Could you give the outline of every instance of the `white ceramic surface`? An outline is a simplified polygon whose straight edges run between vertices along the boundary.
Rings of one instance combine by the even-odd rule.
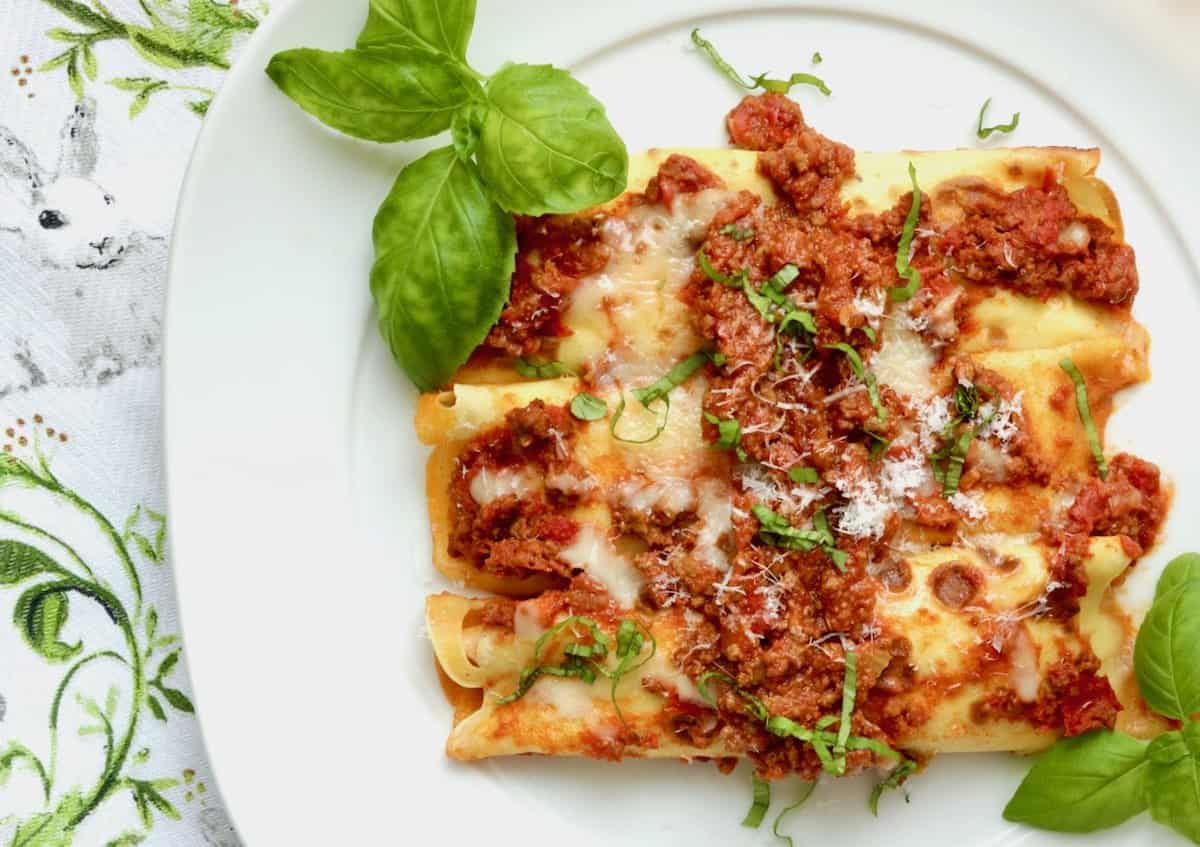
[[[376,333],[367,287],[371,218],[396,173],[423,145],[377,146],[335,135],[311,121],[275,90],[261,70],[273,51],[300,45],[338,49],[351,45],[366,5],[358,0],[295,0],[278,4],[237,65],[209,114],[186,183],[174,239],[167,323],[166,439],[174,556],[198,704],[216,772],[238,827],[248,845],[398,844],[428,838],[447,845],[770,844],[772,834],[738,827],[750,793],[745,769],[723,778],[711,766],[520,759],[465,766],[446,761],[441,751],[450,721],[421,628],[423,597],[443,586],[433,573],[422,489],[424,453],[410,429],[415,396]],[[1102,173],[1122,201],[1128,239],[1137,248],[1143,288],[1135,312],[1152,330],[1154,381],[1128,397],[1110,427],[1110,441],[1166,464],[1179,489],[1165,547],[1144,562],[1130,590],[1141,593],[1169,554],[1200,547],[1200,455],[1179,415],[1195,408],[1195,321],[1200,312],[1194,228],[1200,221],[1194,131],[1200,125],[1197,92],[1152,51],[1143,27],[1128,27],[1114,6],[1085,15],[1075,3],[949,4],[912,0],[827,6],[722,0],[481,0],[471,61],[486,72],[509,58],[571,66],[604,102],[629,147],[723,144],[723,117],[739,95],[691,49],[687,32],[698,23],[745,72],[806,70],[815,49],[835,96],[795,91],[813,126],[862,150],[970,146],[977,107],[990,94],[994,120],[1021,109],[1023,123],[1011,143],[1102,146]],[[1044,845],[1080,842],[1006,824],[999,813],[1028,763],[1006,756],[943,757],[910,784],[911,804],[889,795],[877,820],[866,814],[867,779],[824,785],[788,826],[799,844]],[[1088,845],[1182,843],[1144,820],[1085,840]]]

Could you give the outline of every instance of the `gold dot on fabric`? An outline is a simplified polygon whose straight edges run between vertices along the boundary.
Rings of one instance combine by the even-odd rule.
[[[11,444],[4,444],[3,447],[3,451],[7,453],[11,453],[13,449]]]
[[[15,431],[11,426],[5,430],[5,434],[9,437],[13,437],[15,435]]]
[[[46,432],[49,437],[53,438],[55,434],[55,429],[51,427],[47,427]]]
[[[18,444],[21,446],[26,446],[28,442],[26,437],[22,436],[18,439]]]
[[[59,437],[60,442],[64,442],[64,443],[68,441],[68,437],[67,433],[61,433],[60,432]]]
[[[35,423],[40,424],[44,422],[43,416],[36,414],[32,417]]]
[[[11,69],[11,74],[14,76],[19,76],[20,74],[20,69],[15,67]]]
[[[30,61],[30,57],[27,55],[20,55],[20,62],[23,64],[28,64]]]
[[[18,85],[23,87],[27,85],[28,81],[26,78],[23,77],[18,80]]]
[[[17,418],[16,423],[18,427],[23,427],[25,424],[25,420],[22,418]]]

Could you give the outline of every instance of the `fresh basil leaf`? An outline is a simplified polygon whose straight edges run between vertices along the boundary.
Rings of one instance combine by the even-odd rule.
[[[471,158],[477,149],[483,125],[486,119],[486,106],[481,103],[470,103],[460,109],[454,114],[451,125],[452,144],[459,156],[465,160]]]
[[[355,137],[378,142],[390,142],[434,136],[450,127],[454,111],[482,95],[481,87],[446,56],[421,48],[396,46],[372,50],[324,51],[307,48],[292,49],[273,55],[265,72],[296,104],[328,126]]]
[[[874,786],[868,800],[868,806],[873,816],[878,816],[878,805],[884,791],[898,789],[908,776],[912,774],[917,768],[917,764],[914,760],[905,759],[891,771],[887,777]]]
[[[1175,588],[1187,582],[1200,579],[1200,553],[1185,553],[1175,558],[1166,566],[1157,583],[1155,596],[1156,600],[1168,593]]]
[[[1173,764],[1188,756],[1190,752],[1185,739],[1181,731],[1169,731],[1161,734],[1151,740],[1147,749],[1146,758],[1153,764]]]
[[[771,788],[769,782],[760,778],[757,773],[752,773],[752,804],[741,824],[745,828],[759,828],[770,806]]]
[[[537,363],[522,357],[514,359],[514,368],[522,377],[540,379],[551,379],[566,376],[576,376],[575,372],[559,361],[552,361],[544,363]]]
[[[1146,793],[1151,816],[1156,821],[1172,828],[1194,842],[1200,844],[1200,723],[1188,722],[1180,734],[1185,754],[1169,762],[1151,761],[1148,772]]]
[[[574,212],[611,199],[626,189],[629,154],[606,116],[604,107],[571,74],[548,65],[510,64],[499,71],[487,84],[489,108],[476,154],[482,174],[498,204],[510,212],[531,215]]]
[[[979,139],[986,139],[996,132],[1005,133],[1010,133],[1016,130],[1019,124],[1020,116],[1020,112],[1014,112],[1008,124],[998,124],[988,127],[984,127],[983,123],[985,114],[991,102],[991,96],[984,101],[979,113],[976,132]]]
[[[739,87],[749,90],[757,88],[779,94],[788,94],[793,87],[800,84],[812,85],[827,96],[832,92],[823,80],[811,74],[795,72],[786,80],[768,78],[766,73],[760,74],[747,80],[723,58],[712,43],[700,36],[700,31],[696,27],[691,34],[692,43],[704,52],[715,67]]]
[[[574,397],[570,404],[570,410],[573,416],[580,420],[591,421],[602,419],[607,413],[607,405],[604,400],[586,392],[581,392]]]
[[[514,221],[491,201],[474,166],[458,157],[450,146],[430,152],[403,169],[375,217],[373,232],[376,259],[371,274],[371,290],[380,313],[380,328],[394,355],[416,385],[426,391],[442,385],[484,339],[506,302],[515,262],[516,242]]]
[[[14,607],[13,616],[14,623],[30,647],[49,661],[58,662],[71,658],[83,649],[81,641],[71,645],[60,641],[61,632],[67,621],[69,612],[68,594],[73,588],[70,582],[41,583],[27,590],[19,597]]]
[[[1142,622],[1135,644],[1134,661],[1139,688],[1146,703],[1157,712],[1171,718],[1187,719],[1200,710],[1200,664],[1197,660],[1197,647],[1200,643],[1200,581],[1193,580],[1181,583],[1156,599]]]
[[[472,33],[476,9],[475,0],[370,0],[367,20],[357,40],[357,47],[364,48],[396,44],[419,46],[444,52],[461,61],[465,61],[467,44]]]
[[[0,586],[12,586],[40,573],[60,570],[59,566],[46,554],[36,547],[14,540],[0,540]]]
[[[1044,829],[1063,832],[1089,832],[1114,826],[1143,811],[1147,805],[1145,790],[1147,770],[1146,743],[1121,733],[1108,730],[1096,730],[1082,735],[1061,740],[1039,757],[1003,811],[1005,819]]]
[[[889,288],[889,296],[895,302],[907,301],[913,297],[922,284],[921,273],[910,264],[910,254],[917,224],[919,220],[922,192],[918,184],[915,165],[910,161],[908,169],[912,186],[912,198],[898,244],[895,262],[897,274],[906,281],[906,285]]]

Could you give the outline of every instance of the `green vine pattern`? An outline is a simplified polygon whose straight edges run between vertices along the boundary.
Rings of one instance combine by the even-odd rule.
[[[259,5],[256,15],[241,7],[237,0],[224,3],[206,0],[137,0],[143,16],[138,21],[122,20],[111,12],[101,0],[41,0],[70,20],[71,27],[54,27],[46,33],[49,38],[67,45],[65,49],[41,65],[38,70],[43,72],[64,69],[68,83],[78,99],[83,97],[87,83],[97,81],[100,71],[95,46],[104,42],[124,42],[152,66],[170,71],[202,67],[224,70],[230,67],[230,53],[236,36],[253,31],[267,10],[265,2]],[[206,113],[214,93],[211,88],[180,83],[156,76],[115,77],[105,80],[109,85],[132,94],[128,117],[137,118],[156,93],[179,90],[195,97],[186,101],[189,109],[200,117]]]
[[[58,534],[10,511],[0,510],[0,592],[18,591],[12,619],[27,646],[47,662],[66,666],[54,693],[48,716],[48,756],[43,760],[30,747],[15,741],[0,750],[0,787],[20,765],[39,780],[45,809],[18,822],[10,847],[71,847],[76,827],[104,803],[127,791],[136,809],[143,829],[124,833],[107,842],[106,847],[140,844],[160,817],[179,821],[181,814],[166,794],[181,784],[174,778],[140,779],[131,775],[130,770],[149,761],[149,749],[133,750],[140,722],[147,718],[166,722],[171,714],[194,714],[193,702],[170,681],[182,657],[177,635],[161,633],[155,607],[144,604],[137,560],[163,565],[167,523],[163,514],[138,506],[119,529],[92,504],[57,479],[45,454],[34,441],[30,461],[7,452],[0,454],[0,490],[13,485],[35,490],[85,520],[117,558],[131,603],[96,573],[78,549]],[[52,804],[57,780],[60,722],[68,697],[88,720],[78,730],[80,737],[94,736],[103,746],[103,765],[91,785],[64,793]],[[83,642],[68,643],[61,639],[73,602],[97,603],[121,635],[122,649],[87,650]],[[117,663],[128,677],[128,691],[113,685],[99,699],[78,689],[77,680],[81,670],[100,662]],[[207,790],[202,782],[193,785],[195,772],[182,772],[186,801]],[[130,707],[122,718],[119,706],[124,692]]]

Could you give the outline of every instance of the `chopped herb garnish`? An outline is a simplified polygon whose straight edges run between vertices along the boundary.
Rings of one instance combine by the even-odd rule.
[[[868,805],[873,815],[878,816],[878,804],[884,790],[893,790],[898,788],[908,776],[916,770],[917,764],[914,760],[905,759],[890,772],[888,776],[874,787],[869,798]]]
[[[719,437],[714,446],[723,449],[730,449],[735,450],[739,460],[743,462],[747,461],[747,454],[741,446],[741,424],[736,418],[721,419],[710,413],[704,411],[704,418],[711,424],[717,427]]]
[[[784,808],[776,817],[773,824],[772,832],[778,838],[786,841],[789,847],[794,847],[794,843],[792,837],[779,832],[779,828],[785,816],[805,803],[811,795],[817,784],[815,780],[811,782],[802,782],[802,787],[796,800],[790,805]]]
[[[698,351],[672,367],[667,374],[648,386],[631,390],[632,395],[648,410],[654,402],[662,400],[663,413],[653,434],[644,439],[627,438],[618,434],[616,430],[617,424],[627,406],[623,393],[610,423],[610,432],[615,439],[628,443],[647,443],[657,438],[666,428],[670,407],[669,392],[680,385],[707,361],[711,361],[719,366],[724,364],[725,358],[723,354],[706,351]]]
[[[720,55],[713,44],[700,36],[699,28],[692,30],[691,40],[699,48],[705,52],[712,63],[728,78],[737,85],[748,90],[758,88],[775,93],[788,94],[793,86],[800,84],[812,85],[827,96],[832,93],[823,80],[813,75],[805,73],[793,73],[787,80],[771,79],[764,73],[747,80],[726,61]]]
[[[815,65],[822,63],[823,59],[821,52],[813,52],[811,59],[811,63]]]
[[[986,139],[995,132],[1006,133],[1010,133],[1016,130],[1019,124],[1020,112],[1014,112],[1009,123],[1005,124],[998,124],[988,127],[984,127],[983,122],[985,118],[985,114],[991,102],[991,96],[983,104],[979,113],[976,133],[978,138],[982,139]]]
[[[1106,480],[1108,469],[1108,464],[1103,452],[1099,435],[1092,416],[1087,390],[1086,381],[1081,373],[1070,358],[1065,358],[1058,364],[1068,374],[1074,383],[1076,404],[1077,410],[1085,431],[1089,445],[1101,478]]]
[[[911,204],[902,231],[897,250],[895,265],[898,275],[907,281],[906,285],[889,289],[889,295],[894,302],[910,300],[921,286],[921,273],[910,264],[910,254],[917,224],[919,220],[922,193],[917,180],[915,167],[911,161],[908,168],[913,190]]]
[[[965,459],[974,440],[988,426],[995,414],[995,410],[977,423],[956,434],[960,425],[974,423],[981,409],[980,392],[991,393],[991,389],[977,385],[957,385],[955,391],[954,403],[956,415],[938,434],[944,445],[929,456],[934,479],[942,485],[942,495],[948,498],[957,492],[965,464]]]
[[[618,683],[627,674],[650,661],[656,651],[656,640],[648,632],[643,634],[639,624],[631,619],[625,619],[619,624],[616,639],[616,657],[619,663],[611,669],[604,663],[612,647],[612,641],[591,618],[576,615],[565,618],[542,634],[535,643],[532,665],[521,671],[517,687],[512,694],[497,700],[502,705],[514,702],[524,696],[538,679],[545,675],[577,678],[589,684],[594,683],[598,674],[611,680],[610,696],[618,717],[625,726],[625,719],[616,697]],[[563,646],[563,661],[558,665],[540,664],[542,651],[549,641],[567,629],[576,637],[591,640],[570,642]],[[648,636],[650,641],[650,651],[638,661]],[[582,633],[575,627],[582,627]]]
[[[794,482],[798,484],[816,484],[820,482],[820,474],[815,468],[798,466],[788,470],[787,475]]]
[[[879,459],[888,450],[892,441],[870,430],[864,429],[861,431],[872,439],[871,447],[869,449],[869,459],[873,462]]]
[[[522,357],[514,359],[514,369],[522,376],[527,378],[548,379],[566,376],[576,376],[577,374],[561,362],[555,361],[543,363],[537,363]]]
[[[806,552],[820,548],[829,556],[839,571],[844,572],[848,554],[836,547],[834,538],[823,510],[818,510],[813,517],[813,530],[803,530],[792,526],[787,519],[761,504],[755,504],[751,510],[760,523],[759,538],[765,543],[781,548]]]
[[[853,372],[860,380],[866,384],[869,399],[880,421],[887,421],[887,412],[881,401],[877,381],[875,375],[866,369],[858,352],[851,345],[840,342],[832,345],[828,345],[826,349],[835,349],[841,351],[847,358]]]
[[[877,340],[876,330],[869,326],[864,326],[860,329],[867,337],[873,345]]]
[[[594,421],[602,418],[608,413],[607,405],[604,400],[586,392],[581,392],[574,397],[570,404],[570,410],[573,416],[583,421]]]
[[[855,651],[850,647],[846,647],[844,651],[845,655],[845,669],[843,685],[843,698],[838,733],[833,752],[835,764],[840,774],[845,772],[846,758],[846,747],[849,737],[856,695],[857,679],[857,659]]]
[[[743,228],[733,223],[724,226],[719,230],[720,234],[724,235],[738,242],[750,240],[755,237],[755,230],[751,228]]]
[[[769,808],[771,791],[769,782],[760,778],[756,772],[752,774],[752,787],[753,797],[752,804],[741,824],[743,827],[758,828],[762,822]]]
[[[749,273],[744,269],[733,276],[728,276],[715,270],[705,252],[701,250],[697,255],[697,262],[704,274],[711,280],[727,287],[738,289],[744,288]]]
[[[697,681],[697,688],[702,698],[709,704],[716,707],[718,703],[709,688],[709,682],[713,679],[717,679],[729,685],[732,690],[748,704],[754,717],[764,723],[769,719],[769,714],[763,703],[756,697],[737,686],[736,681],[726,673],[719,671],[707,671],[700,676]]]

